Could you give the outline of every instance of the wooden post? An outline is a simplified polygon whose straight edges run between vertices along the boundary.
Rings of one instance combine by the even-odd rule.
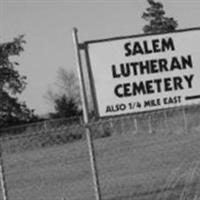
[[[3,160],[2,150],[2,146],[1,142],[2,142],[0,138],[0,177],[1,187],[3,200],[7,200],[9,199],[8,197],[8,193],[6,180],[5,175],[5,170]]]
[[[89,108],[87,98],[86,89],[86,85],[84,81],[83,69],[82,66],[80,48],[81,45],[79,44],[78,37],[78,31],[75,27],[73,30],[73,39],[75,50],[76,57],[76,61],[79,79],[80,86],[81,92],[81,97],[83,108],[83,118],[85,126],[87,142],[89,151],[90,160],[92,173],[93,179],[94,188],[95,192],[95,196],[96,200],[102,200],[101,195],[99,179],[97,168],[96,160],[95,156],[95,152],[94,147],[92,135],[90,126],[88,125],[89,121]]]

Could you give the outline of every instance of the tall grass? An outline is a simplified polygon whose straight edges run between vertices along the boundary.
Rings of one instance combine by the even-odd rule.
[[[149,199],[162,200],[200,200],[200,171],[199,167],[200,165],[200,161],[197,161],[192,163],[187,167],[185,167],[185,163],[183,162],[174,170],[168,175],[167,179],[161,188],[160,188],[158,193],[153,196],[154,197]]]

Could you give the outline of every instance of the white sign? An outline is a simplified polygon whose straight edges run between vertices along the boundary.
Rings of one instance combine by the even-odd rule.
[[[124,114],[141,112],[188,105],[200,103],[200,29],[194,29],[192,30],[185,30],[164,34],[143,36],[132,36],[95,41],[86,42],[88,55],[90,66],[90,71],[95,101],[99,117],[114,116]]]

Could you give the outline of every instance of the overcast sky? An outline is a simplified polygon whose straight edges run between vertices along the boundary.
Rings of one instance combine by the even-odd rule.
[[[19,60],[20,62],[19,70],[21,74],[26,75],[28,79],[28,84],[26,89],[22,94],[21,99],[26,101],[29,107],[35,109],[37,113],[41,114],[46,113],[52,109],[44,97],[48,88],[53,86],[56,81],[58,67],[62,67],[68,69],[76,70],[74,52],[72,40],[72,31],[73,27],[77,27],[79,31],[79,40],[81,41],[125,35],[140,34],[145,23],[141,18],[143,12],[148,5],[146,0],[0,0],[0,43],[9,41],[20,34],[25,34],[25,38],[27,42],[25,46],[25,50],[21,55]],[[179,29],[195,27],[198,27],[200,23],[200,0],[159,0],[164,4],[164,8],[167,16],[175,18],[179,24]]]

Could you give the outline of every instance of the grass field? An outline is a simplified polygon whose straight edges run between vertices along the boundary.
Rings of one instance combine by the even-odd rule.
[[[180,131],[179,132],[157,133],[150,135],[145,131],[137,134],[127,133],[95,140],[95,149],[96,153],[103,200],[131,200],[136,199],[140,200],[171,199],[180,199],[180,197],[186,195],[191,196],[191,192],[198,195],[198,188],[200,192],[199,172],[200,150],[200,127],[196,127],[186,134]],[[4,159],[6,171],[6,177],[8,186],[9,200],[61,200],[61,196],[68,200],[94,200],[92,179],[86,141],[81,140],[77,142],[62,145],[9,153],[4,152]]]

